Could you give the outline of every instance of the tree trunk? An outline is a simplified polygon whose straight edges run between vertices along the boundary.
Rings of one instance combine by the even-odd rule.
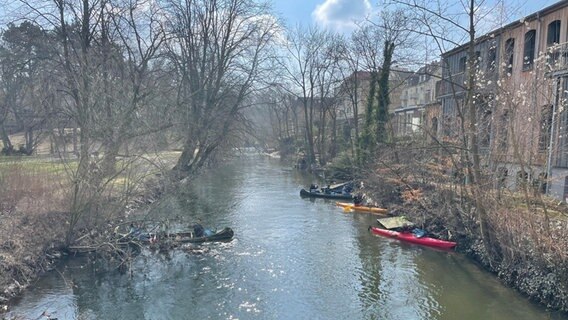
[[[73,154],[77,156],[79,156],[78,145],[78,130],[77,126],[75,126],[73,127],[72,136]]]
[[[3,149],[6,150],[12,150],[13,148],[13,146],[10,139],[8,134],[4,126],[5,125],[0,125],[0,134],[3,144]]]
[[[319,162],[321,166],[325,165],[326,161],[325,138],[326,120],[327,122],[326,115],[326,109],[323,103],[324,102],[320,102],[321,106],[321,112],[319,136],[320,136],[319,141],[319,153],[320,157]],[[321,97],[321,101],[323,101],[323,97]]]
[[[310,166],[315,163],[315,154],[313,134],[313,120],[312,122],[313,108],[312,103],[308,103],[307,99],[303,99],[303,102],[305,121],[306,136],[308,151],[307,149],[308,155],[308,163]]]
[[[376,94],[377,78],[377,71],[371,71],[371,76],[369,92],[366,109],[365,118],[365,122],[362,135],[359,143],[358,154],[358,162],[365,162],[367,158],[367,153],[371,151],[375,141],[373,138],[374,108],[374,102]]]
[[[384,50],[384,59],[380,73],[379,86],[379,90],[377,100],[376,125],[376,141],[383,143],[387,141],[387,132],[386,127],[388,120],[388,110],[390,102],[389,95],[389,80],[392,58],[396,44],[390,41],[385,41]]]
[[[478,214],[478,218],[480,226],[480,234],[491,265],[496,257],[496,252],[492,245],[491,236],[487,219],[487,212],[483,198],[483,194],[482,190],[483,186],[479,150],[479,144],[477,134],[477,115],[476,104],[474,103],[475,95],[476,68],[475,41],[475,29],[474,20],[475,0],[470,0],[469,31],[468,66],[467,86],[466,99],[466,105],[468,117],[468,135],[469,148],[467,152],[467,170],[473,196]]]
[[[332,133],[331,138],[330,145],[331,143],[330,151],[330,155],[331,159],[335,158],[337,154],[337,118],[336,114],[332,114],[332,124],[331,133]]]

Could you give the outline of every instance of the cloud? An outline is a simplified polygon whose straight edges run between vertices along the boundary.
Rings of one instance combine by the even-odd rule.
[[[344,28],[352,29],[356,27],[355,22],[364,20],[369,13],[371,13],[372,8],[370,0],[325,0],[323,3],[318,5],[312,13],[313,19],[319,24],[325,27],[330,27],[339,30],[346,29]]]

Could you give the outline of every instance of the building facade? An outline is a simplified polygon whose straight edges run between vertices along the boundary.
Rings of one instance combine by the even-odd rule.
[[[338,123],[342,130],[345,142],[349,140],[353,141],[357,134],[356,129],[357,127],[360,131],[363,127],[369,95],[371,79],[371,73],[367,71],[357,71],[345,78],[335,90],[335,95],[337,103],[337,114]],[[400,107],[403,92],[406,86],[405,83],[414,73],[403,69],[394,69],[390,71],[389,80],[389,97],[390,101],[388,113],[392,114]]]
[[[434,109],[438,108],[438,100],[436,96],[436,83],[440,78],[440,67],[438,62],[434,62],[423,67],[407,78],[404,84],[401,88],[400,103],[399,107],[393,110],[392,119],[395,136],[406,136],[424,133],[430,133],[432,128],[432,124],[437,121],[431,116],[427,116],[432,112],[426,109]]]
[[[474,101],[477,111],[477,134],[485,164],[494,171],[503,173],[507,186],[514,187],[530,181],[539,190],[566,201],[568,197],[568,110],[565,109],[568,85],[568,1],[564,0],[541,10],[524,18],[476,39],[474,46],[474,70],[467,70],[468,52],[469,47],[465,45],[442,54],[442,76],[438,96],[441,102],[441,121],[438,129],[440,134],[450,139],[459,134],[460,125],[464,118],[465,82],[470,71],[475,73]]]

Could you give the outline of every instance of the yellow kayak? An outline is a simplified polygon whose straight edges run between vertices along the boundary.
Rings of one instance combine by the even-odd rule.
[[[348,212],[352,211],[367,212],[377,214],[387,214],[388,210],[384,208],[365,206],[356,205],[352,203],[338,202],[336,202],[336,205],[344,208],[344,211]]]

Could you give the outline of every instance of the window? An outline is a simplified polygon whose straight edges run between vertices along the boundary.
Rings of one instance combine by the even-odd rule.
[[[490,145],[491,140],[492,114],[492,96],[485,96],[483,97],[478,97],[476,100],[476,104],[478,107],[478,112],[477,116],[478,122],[477,124],[479,141],[480,146],[487,149]]]
[[[437,117],[433,117],[432,122],[431,134],[435,137],[437,137],[438,125],[438,119]]]
[[[406,112],[405,115],[405,127],[404,134],[407,135],[413,132],[413,121],[412,112]]]
[[[496,62],[496,49],[493,45],[491,48],[489,48],[487,56],[487,65],[486,67],[488,71],[493,71],[495,70]]]
[[[547,105],[542,108],[541,113],[540,129],[539,142],[539,151],[546,151],[549,145],[551,132],[552,128],[553,109],[553,105]]]
[[[567,202],[568,202],[568,176],[565,177],[564,186],[564,201]]]
[[[521,171],[521,170],[517,172],[516,178],[516,182],[517,190],[521,190],[521,189],[526,187],[528,180],[528,173],[525,171]]]
[[[498,187],[501,188],[505,188],[506,186],[506,182],[508,174],[508,169],[505,167],[498,167],[497,170],[497,175]]]
[[[450,137],[452,132],[452,127],[451,129],[452,124],[451,117],[448,115],[444,115],[443,119],[442,120],[442,133],[443,137]]]
[[[513,70],[514,52],[515,39],[513,38],[509,38],[505,43],[505,58],[504,56],[506,66],[505,68],[505,72],[507,76],[511,75]]]
[[[524,44],[523,68],[523,70],[527,70],[532,69],[534,63],[535,53],[535,46],[536,30],[529,30],[529,31],[525,33]]]
[[[534,182],[534,187],[536,192],[540,192],[542,194],[546,194],[548,181],[547,177],[548,177],[547,173],[543,172],[541,172],[538,176],[538,178],[534,179],[533,184]]]
[[[552,22],[548,25],[547,40],[547,46],[552,46],[552,45],[560,43],[560,30],[561,24],[560,20],[557,20]]]
[[[432,91],[430,89],[426,89],[423,95],[423,101],[425,104],[429,103],[433,100],[432,95]]]
[[[564,77],[562,80],[563,83],[562,88],[562,97],[560,111],[558,114],[559,118],[559,127],[558,131],[559,135],[558,139],[560,140],[557,145],[558,149],[558,159],[557,166],[565,168],[568,168],[568,77]]]
[[[464,56],[459,59],[458,72],[465,72],[467,65],[467,57]]]
[[[482,59],[481,60],[481,55],[480,51],[475,51],[475,59],[474,63],[475,65],[479,65],[481,63]]]
[[[491,134],[490,136],[491,128],[491,120],[492,114],[491,110],[484,110],[481,115],[481,123],[479,127],[479,134],[480,140],[479,138],[480,146],[486,148],[490,147]]]
[[[552,22],[548,25],[547,32],[547,47],[550,47],[556,44],[560,43],[560,28],[561,24],[560,20],[557,20]],[[558,60],[559,56],[559,52],[555,50],[556,51],[550,52],[548,58],[548,62],[550,65],[554,65]]]
[[[505,110],[501,116],[500,119],[499,132],[498,143],[498,147],[499,151],[504,152],[506,152],[508,144],[508,136],[509,118],[509,114],[507,110]]]

